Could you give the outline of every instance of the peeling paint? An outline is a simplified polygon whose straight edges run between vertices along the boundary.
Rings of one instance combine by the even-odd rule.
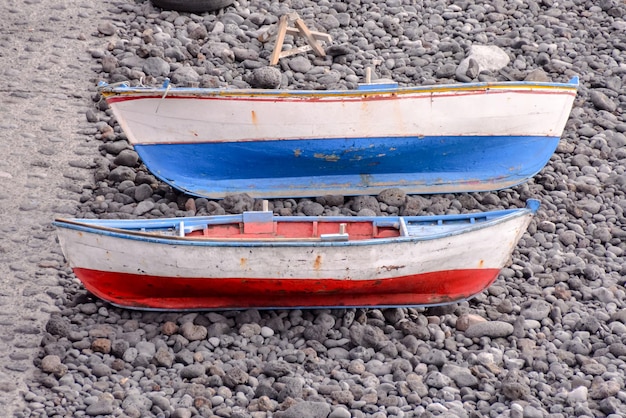
[[[338,155],[334,154],[329,154],[318,153],[314,154],[314,157],[319,159],[323,159],[328,162],[335,162],[340,160],[340,158]]]
[[[392,271],[399,270],[406,267],[407,266],[399,265],[392,265],[388,266],[382,266],[380,267],[386,271]]]

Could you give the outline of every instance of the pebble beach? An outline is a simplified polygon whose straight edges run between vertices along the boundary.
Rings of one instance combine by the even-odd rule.
[[[615,0],[516,1],[310,0],[240,0],[216,13],[194,14],[160,10],[146,0],[6,0],[0,7],[0,149],[5,157],[0,162],[0,404],[9,417],[224,417],[228,418],[493,417],[511,418],[626,417],[626,260],[626,3]],[[175,86],[308,89],[354,89],[371,69],[373,79],[391,79],[403,86],[482,81],[524,80],[566,82],[576,75],[580,80],[579,92],[559,146],[546,167],[527,183],[496,192],[410,196],[395,188],[375,196],[327,196],[322,198],[269,200],[270,207],[280,215],[358,215],[449,214],[523,207],[528,198],[540,199],[541,207],[496,283],[470,301],[432,308],[251,310],[195,312],[148,312],[117,308],[90,295],[72,273],[61,252],[51,223],[55,217],[150,218],[223,214],[257,209],[262,202],[241,194],[214,201],[185,195],[160,182],[143,165],[96,89],[97,82],[160,85],[168,78]],[[324,57],[298,53],[269,66],[273,43],[259,41],[258,37],[290,12],[296,12],[311,29],[332,35]],[[301,46],[300,41],[288,36],[287,46]]]

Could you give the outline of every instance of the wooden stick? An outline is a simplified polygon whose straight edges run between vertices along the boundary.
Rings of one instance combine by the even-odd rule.
[[[309,44],[313,49],[314,52],[319,56],[323,57],[326,55],[324,50],[313,36],[311,32],[301,18],[297,18],[295,21],[295,25],[296,25],[299,31],[307,40]]]
[[[283,51],[280,54],[279,58],[281,58],[289,56],[296,54],[310,51],[313,48],[309,45],[305,45],[303,46],[302,46]]]
[[[310,33],[314,39],[320,41],[324,41],[328,43],[332,42],[332,37],[328,34],[315,31],[310,31]],[[287,27],[287,34],[290,35],[294,36],[300,34],[300,30],[296,28],[291,27]]]
[[[276,35],[277,29],[275,26],[273,26],[261,34],[256,38],[261,42],[267,42],[271,38]],[[315,39],[319,41],[323,41],[328,43],[332,42],[332,37],[328,34],[320,32],[314,31],[309,31]],[[300,31],[296,28],[290,27],[286,27],[286,35],[296,36],[300,36]]]
[[[280,18],[278,27],[276,43],[272,54],[270,58],[270,65],[276,65],[279,60],[286,33],[287,24],[288,22],[288,15],[284,15]]]

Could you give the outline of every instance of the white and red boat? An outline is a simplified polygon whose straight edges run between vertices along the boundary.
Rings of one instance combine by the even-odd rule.
[[[429,306],[458,302],[480,293],[492,283],[506,264],[539,205],[537,200],[529,200],[526,208],[457,215],[388,217],[280,217],[269,211],[246,212],[238,215],[140,220],[59,219],[55,221],[61,246],[70,266],[88,291],[112,304],[128,308],[170,310],[374,306]]]

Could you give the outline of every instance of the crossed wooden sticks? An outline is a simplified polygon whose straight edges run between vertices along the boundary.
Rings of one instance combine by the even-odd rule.
[[[276,65],[281,58],[299,53],[307,52],[312,50],[317,55],[323,57],[326,55],[324,50],[319,43],[320,40],[329,43],[333,40],[330,35],[321,32],[311,31],[297,13],[294,12],[281,16],[277,27],[269,30],[260,35],[258,39],[262,42],[269,40],[272,36],[276,35],[276,41],[273,52],[270,58],[270,65]],[[282,49],[286,35],[299,36],[303,37],[307,40],[307,45],[297,47],[284,51]],[[289,23],[293,23],[295,27],[288,26]]]

